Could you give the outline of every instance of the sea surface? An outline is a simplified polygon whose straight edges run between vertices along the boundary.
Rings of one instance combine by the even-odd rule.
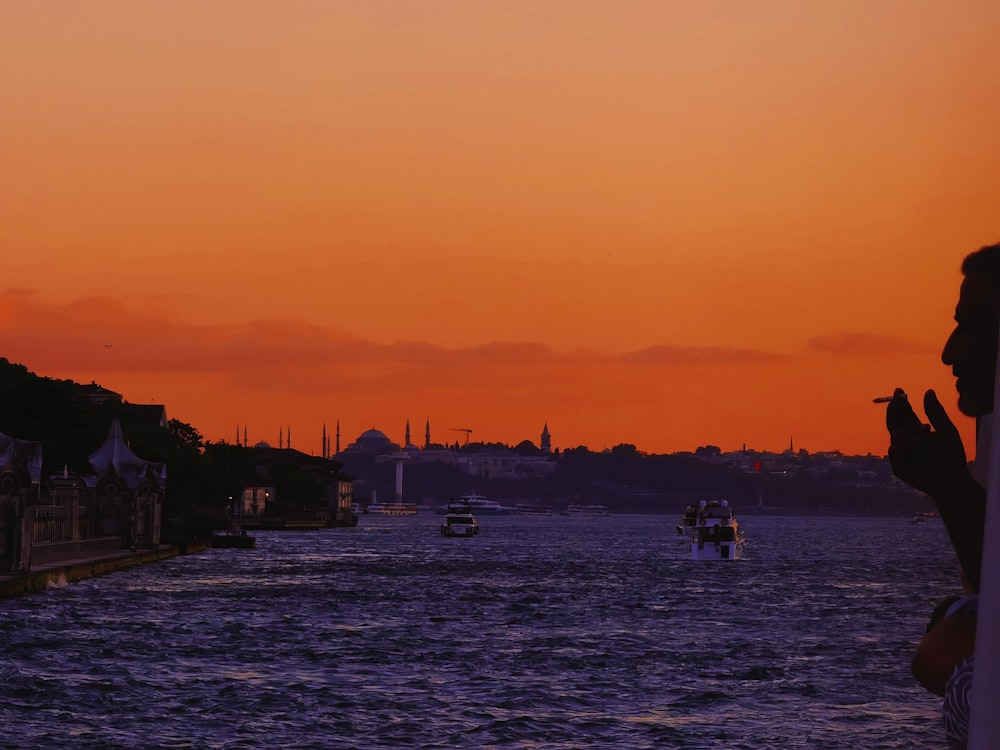
[[[959,571],[940,520],[914,526],[908,519],[744,516],[741,521],[750,543],[743,561],[691,562],[671,516],[614,515],[608,518],[483,517],[479,536],[467,540],[440,537],[440,517],[429,513],[409,518],[362,517],[358,528],[305,532],[257,532],[256,550],[210,550],[0,603],[0,747],[7,748],[510,748],[807,748],[867,750],[944,748],[938,699],[918,686],[909,673],[910,658],[935,601],[957,591]]]

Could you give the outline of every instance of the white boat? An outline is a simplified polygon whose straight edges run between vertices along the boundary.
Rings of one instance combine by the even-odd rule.
[[[515,513],[515,509],[507,506],[503,506],[494,501],[488,500],[483,496],[473,492],[462,496],[457,501],[453,498],[448,505],[441,507],[436,511],[438,515],[446,514],[453,503],[460,503],[468,506],[473,513],[480,516],[511,515]]]
[[[391,503],[380,503],[376,502],[368,505],[365,512],[371,514],[376,514],[392,516],[403,516],[416,515],[418,512],[418,506],[414,503],[397,502]]]
[[[610,516],[607,506],[593,504],[589,505],[574,504],[570,504],[565,512],[565,515],[572,516],[593,517]]]
[[[448,509],[440,526],[440,532],[442,536],[453,537],[469,537],[477,535],[479,531],[478,523],[469,505],[460,501],[449,503]]]
[[[695,506],[687,506],[681,522],[677,527],[678,533],[685,537],[690,545],[692,560],[733,560],[742,558],[746,542],[733,511],[726,500],[702,500]]]

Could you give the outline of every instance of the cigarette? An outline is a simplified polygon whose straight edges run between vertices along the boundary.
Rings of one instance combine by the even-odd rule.
[[[891,396],[885,396],[881,397],[873,398],[873,403],[878,404],[891,402],[894,398]]]

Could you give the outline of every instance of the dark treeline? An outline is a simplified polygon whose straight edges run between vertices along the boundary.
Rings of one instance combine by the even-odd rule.
[[[749,471],[710,445],[693,453],[645,454],[629,443],[596,453],[582,446],[554,453],[555,469],[547,476],[512,479],[468,475],[459,467],[441,462],[409,462],[405,467],[405,499],[426,504],[447,502],[447,498],[475,490],[495,500],[543,502],[558,510],[571,503],[601,503],[618,512],[676,513],[688,503],[707,498],[728,499],[746,513],[762,505],[761,511],[889,514],[933,510],[929,500],[894,482],[886,459],[874,456],[844,456],[835,462],[803,452],[781,456],[781,466],[767,459],[761,471]],[[292,455],[272,460],[266,482],[258,473],[258,458],[254,449],[229,444],[207,442],[193,425],[171,418],[166,429],[139,410],[116,399],[95,403],[77,382],[37,376],[25,367],[0,358],[0,433],[43,443],[43,477],[67,470],[83,474],[90,472],[88,457],[100,447],[114,418],[118,418],[132,451],[141,458],[167,463],[168,477],[163,519],[168,522],[190,517],[199,509],[221,509],[247,486],[266,484],[275,486],[277,496],[307,502],[320,499],[324,490]],[[365,503],[373,489],[381,500],[394,496],[394,466],[368,457],[346,459],[345,473],[355,481],[355,497]],[[521,455],[538,455],[539,449],[528,440],[514,446],[474,443],[454,448],[463,452],[504,451]]]
[[[43,467],[42,476],[46,477],[68,471],[83,475],[93,473],[88,459],[103,443],[114,419],[118,419],[130,448],[139,458],[167,464],[167,484],[163,510],[165,537],[177,532],[178,525],[186,530],[197,516],[213,516],[241,493],[244,485],[257,482],[255,457],[251,450],[222,443],[216,444],[205,442],[196,427],[172,418],[166,428],[146,410],[133,408],[118,399],[95,401],[76,382],[37,376],[25,367],[0,358],[0,431],[14,438],[35,441],[42,443]]]

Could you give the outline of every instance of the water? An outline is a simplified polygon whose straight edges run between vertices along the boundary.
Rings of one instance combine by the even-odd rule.
[[[941,748],[939,700],[921,689],[909,674],[909,660],[934,602],[957,589],[958,569],[939,521],[914,526],[906,520],[748,517],[741,519],[751,544],[742,562],[691,562],[674,530],[675,517],[614,515],[610,518],[482,518],[479,537],[448,540],[437,535],[438,516],[363,517],[358,528],[299,533],[259,532],[257,550],[211,550],[1,603],[0,746],[11,748],[692,748],[894,748]]]

